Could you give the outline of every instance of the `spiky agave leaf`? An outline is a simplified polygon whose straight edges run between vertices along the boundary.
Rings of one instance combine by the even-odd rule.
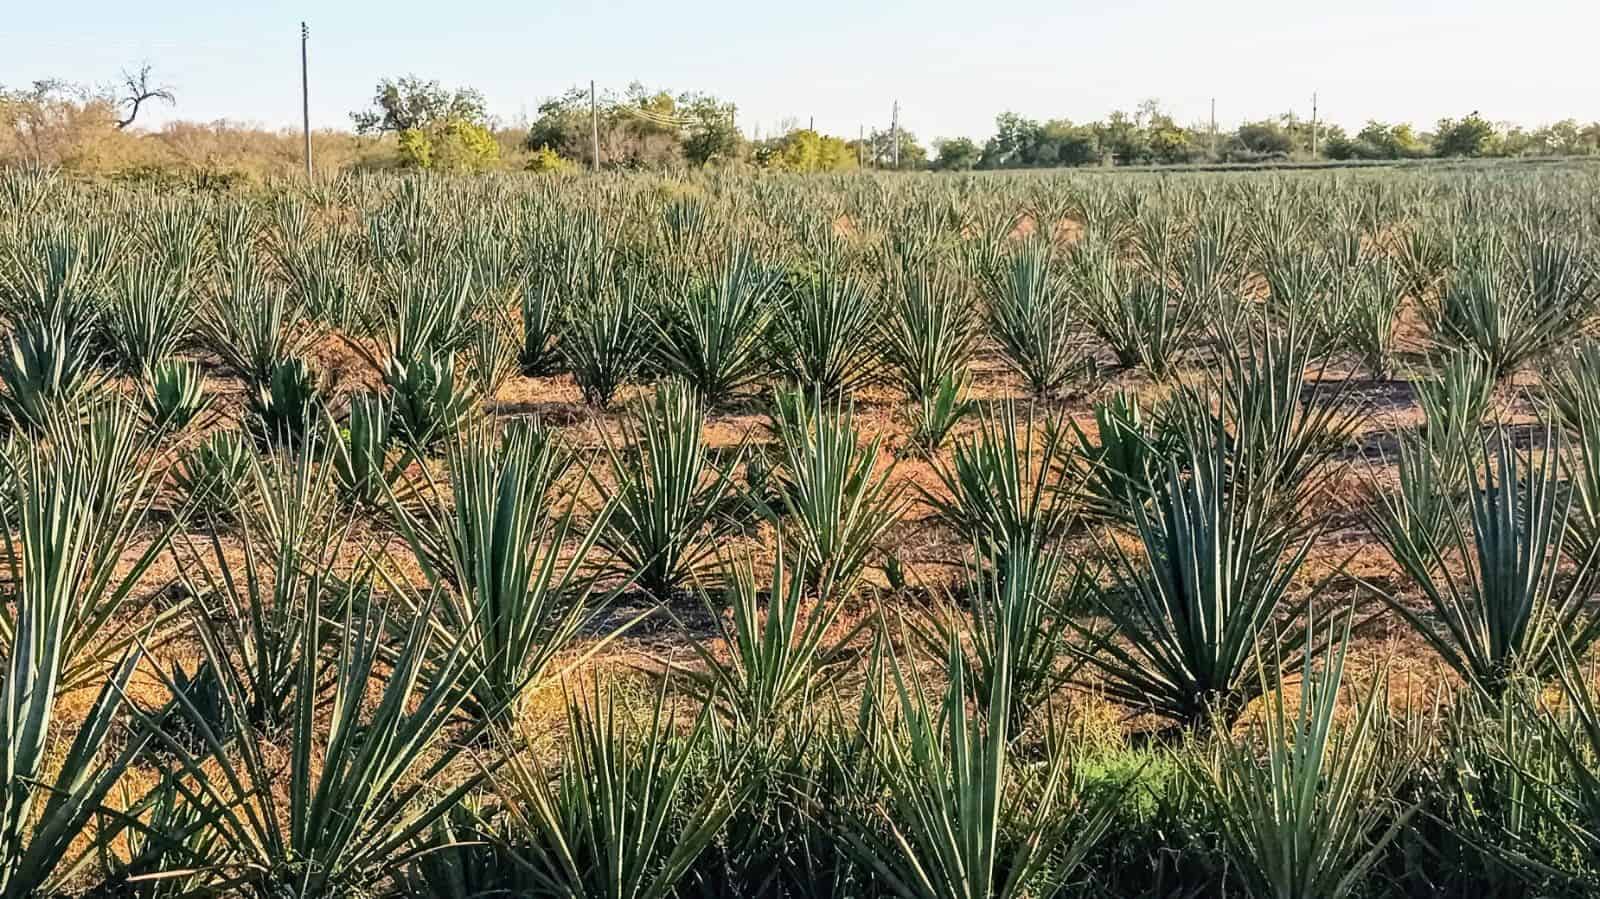
[[[98,681],[112,661],[131,650],[137,638],[153,644],[169,638],[171,619],[182,611],[181,601],[142,617],[156,602],[142,584],[180,523],[176,518],[150,530],[157,493],[156,465],[136,415],[123,406],[96,409],[85,423],[59,426],[46,444],[34,443],[16,458],[0,456],[17,490],[14,506],[4,509],[6,530],[15,537],[4,542],[3,553],[13,600],[0,607],[0,642],[9,647],[15,638],[22,606],[60,592],[68,598],[63,625],[60,687],[71,690]]]
[[[1008,362],[1025,380],[1031,393],[1038,398],[1055,395],[1084,363],[1086,347],[1078,332],[1065,277],[1055,269],[1051,242],[1036,236],[1008,255],[1002,268],[988,277],[988,313],[990,330],[998,339]]]
[[[403,475],[416,456],[414,449],[401,449],[396,438],[393,408],[385,396],[375,392],[365,392],[351,396],[345,425],[340,427],[329,418],[323,423],[328,435],[328,461],[335,475],[335,485],[343,501],[353,508],[379,509],[387,497],[396,492]]]
[[[978,335],[977,318],[971,298],[954,276],[942,269],[918,268],[893,282],[888,308],[882,321],[881,354],[891,375],[912,402],[918,402],[936,393],[941,383],[965,369],[975,353]]]
[[[141,407],[149,424],[158,431],[179,431],[193,421],[210,406],[212,399],[206,392],[206,379],[199,366],[193,363],[169,360],[143,372],[141,387]]]
[[[587,404],[602,409],[607,408],[619,388],[639,372],[651,344],[652,326],[643,302],[641,282],[632,278],[602,281],[597,290],[575,305],[567,322],[560,345],[562,354]]]
[[[218,355],[229,370],[253,387],[266,386],[280,363],[304,353],[315,333],[305,325],[302,303],[280,285],[273,283],[252,264],[232,270],[218,293],[201,308],[196,324],[197,332],[204,346]]]
[[[849,272],[826,268],[805,276],[787,292],[774,320],[782,342],[777,365],[802,390],[829,398],[846,397],[877,379],[881,367],[873,343],[880,315],[880,303],[861,280]]]
[[[73,326],[59,317],[30,316],[16,322],[0,360],[0,407],[16,426],[37,431],[45,428],[50,419],[59,416],[71,417],[77,413],[84,399],[102,380],[95,369],[97,355],[93,349],[92,336],[86,326]]]
[[[932,454],[944,445],[957,425],[977,409],[977,403],[970,397],[972,376],[966,368],[956,372],[948,373],[938,382],[933,393],[921,399],[911,415],[911,434],[909,439],[913,447],[925,454]]]
[[[458,368],[454,356],[425,353],[403,363],[397,358],[392,358],[385,368],[384,379],[390,390],[394,427],[419,454],[449,442],[482,412],[482,398],[477,387]]]
[[[470,634],[474,637],[466,663],[471,670],[468,710],[478,716],[510,711],[539,684],[581,626],[631,582],[628,578],[597,599],[587,561],[612,509],[608,505],[586,526],[580,526],[571,504],[558,512],[545,507],[552,484],[567,464],[565,452],[544,429],[520,424],[498,439],[488,428],[478,428],[456,441],[447,457],[448,491],[424,467],[419,479],[407,478],[417,502],[390,501],[398,528],[440,598],[429,602],[430,625],[445,635]],[[573,665],[603,649],[610,637],[592,643]]]
[[[972,648],[961,655],[967,667],[962,675],[973,700],[986,715],[1004,720],[1013,733],[1019,733],[1034,714],[1045,706],[1054,692],[1071,679],[1079,665],[1067,642],[1074,633],[1070,617],[1092,607],[1098,588],[1092,571],[1083,564],[1070,564],[1060,548],[1045,548],[1025,541],[988,547],[967,576],[963,595],[942,607],[933,607],[910,618],[911,632],[933,658],[944,661],[953,641]],[[996,678],[1009,680],[1008,708],[988,707]]]

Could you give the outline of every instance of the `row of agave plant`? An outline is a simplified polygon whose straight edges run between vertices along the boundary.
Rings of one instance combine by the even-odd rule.
[[[126,895],[1000,896],[1207,893],[1296,896],[1592,891],[1600,830],[1600,718],[1583,661],[1600,628],[1591,606],[1600,521],[1600,351],[1555,352],[1590,319],[1594,297],[1581,201],[1535,181],[1506,212],[1424,183],[1322,195],[1287,182],[1237,188],[995,187],[1036,190],[1024,231],[965,182],[922,196],[895,180],[835,183],[847,203],[800,182],[705,183],[703,197],[650,200],[657,182],[604,179],[522,189],[356,180],[245,203],[190,197],[164,201],[24,174],[7,177],[6,309],[14,335],[0,378],[11,428],[0,500],[7,521],[5,770],[0,897],[81,888]],[[1378,473],[1356,518],[1391,556],[1402,583],[1303,582],[1307,559],[1326,543],[1329,483],[1353,452],[1363,409],[1354,391],[1316,375],[1335,355],[1390,369],[1402,296],[1419,305],[1435,356],[1415,385],[1427,424],[1393,443],[1397,483]],[[647,617],[682,615],[687,591],[719,622],[717,638],[653,669],[643,699],[617,674],[572,688],[566,728],[530,734],[527,711]],[[483,421],[483,396],[517,371],[569,370],[588,401],[602,407],[627,380],[653,380],[596,454],[537,421]],[[977,406],[962,395],[986,339],[1042,401],[1076,382],[1097,348],[1168,385],[1156,407],[1116,394],[1084,429],[1048,403]],[[1364,690],[1343,687],[1350,631],[1371,612],[1411,627],[1459,682],[1431,712],[1394,712],[1381,668]],[[905,595],[899,564],[879,550],[914,502],[973,549],[965,578],[927,601],[871,603],[864,574],[880,558],[891,593]],[[954,447],[930,459],[939,484],[907,494],[879,440],[861,432],[849,396],[884,380],[911,398],[918,443]],[[1532,441],[1498,426],[1483,440],[1496,383],[1535,360],[1547,363]],[[357,348],[383,384],[337,402],[307,353],[331,330]],[[1065,707],[1092,695],[1154,722],[1138,744],[1083,735]],[[707,412],[734,402],[768,409],[763,438],[715,451],[704,440]],[[243,410],[216,406],[192,351],[246,386]],[[730,538],[771,533],[771,568],[725,550]],[[1077,239],[1045,240],[1039,221],[1082,223]],[[199,646],[198,665],[156,664],[178,644]],[[58,698],[82,688],[96,697],[81,721]],[[132,400],[106,388],[116,368],[139,383]],[[793,383],[762,398],[750,389],[776,371]],[[163,558],[175,560],[174,584],[152,582]],[[753,232],[729,252],[731,221]],[[364,235],[340,219],[365,208]]]
[[[420,443],[444,441],[513,376],[570,373],[588,404],[604,409],[627,383],[677,376],[714,408],[778,377],[830,398],[882,383],[906,395],[918,444],[937,447],[965,412],[979,351],[994,347],[1034,397],[1054,398],[1092,378],[1103,358],[1161,381],[1175,377],[1199,344],[1238,335],[1261,315],[1312,334],[1321,353],[1345,353],[1378,378],[1395,373],[1403,318],[1413,307],[1430,344],[1471,350],[1501,379],[1552,351],[1591,317],[1595,293],[1592,236],[1596,215],[1563,180],[1506,197],[1509,210],[1485,205],[1489,184],[1449,191],[1292,188],[1248,190],[1197,181],[1187,190],[1145,192],[1066,182],[1026,198],[965,194],[870,198],[796,197],[713,182],[658,198],[639,183],[595,181],[587,190],[536,186],[519,192],[418,181],[340,183],[344,190],[280,190],[262,198],[152,197],[8,174],[1,274],[12,335],[0,379],[6,412],[37,427],[51,399],[85,389],[111,371],[144,379],[156,419],[180,424],[202,405],[201,371],[177,355],[203,351],[247,386],[247,403],[270,436],[302,430],[332,389],[313,352],[335,334],[366,361],[395,399],[392,422]]]
[[[1383,488],[1367,524],[1428,604],[1428,615],[1377,585],[1358,603],[1324,585],[1293,589],[1319,531],[1299,509],[1333,460],[1348,411],[1336,395],[1253,403],[1297,360],[1289,342],[1268,340],[1239,381],[1173,403],[1157,434],[1107,407],[1098,441],[1055,427],[1024,431],[1005,405],[955,448],[943,493],[923,499],[976,549],[968,577],[933,602],[853,607],[867,545],[899,511],[840,407],[780,393],[771,427],[782,450],[763,491],[744,493],[705,448],[692,390],[666,385],[636,411],[635,440],[615,452],[617,490],[586,522],[550,500],[569,458],[554,435],[525,424],[464,434],[446,450],[447,489],[419,473],[384,491],[384,514],[404,538],[403,561],[372,547],[343,501],[331,439],[248,460],[249,494],[223,526],[201,502],[172,503],[138,412],[109,401],[48,429],[7,459],[7,779],[3,890],[19,897],[74,885],[127,895],[793,895],[970,897],[1240,889],[1252,895],[1332,896],[1476,889],[1487,877],[1507,896],[1592,890],[1600,808],[1600,713],[1581,659],[1600,628],[1588,602],[1596,572],[1581,499],[1594,417],[1550,428],[1541,453],[1518,451],[1503,432],[1449,451],[1434,419],[1413,450],[1436,461],[1461,451],[1463,483],[1444,465],[1401,470],[1427,483]],[[617,621],[619,590],[692,575],[719,633],[653,673],[656,685],[642,701],[614,676],[575,690],[564,733],[528,733],[522,711],[656,608]],[[1381,665],[1362,690],[1342,686],[1352,624],[1375,603],[1410,623],[1461,683],[1432,711],[1394,710]],[[1067,696],[1096,694],[1162,722],[1140,747],[1083,733],[1059,711]],[[770,520],[778,534],[769,576],[738,556],[713,564],[725,504]],[[1103,563],[1081,562],[1059,539],[1076,526],[1104,535]],[[198,666],[153,664],[175,639],[199,644]],[[148,574],[163,554],[178,561],[175,585],[152,592]],[[81,722],[62,710],[60,697],[82,689],[98,694]],[[48,750],[72,733],[64,759]]]

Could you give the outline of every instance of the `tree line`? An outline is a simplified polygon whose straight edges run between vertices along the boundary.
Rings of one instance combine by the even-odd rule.
[[[1092,122],[1031,118],[1009,110],[996,116],[993,134],[984,139],[952,137],[923,144],[911,130],[878,128],[849,139],[788,122],[765,137],[740,130],[735,103],[708,93],[660,91],[635,82],[620,92],[575,87],[540,102],[531,118],[510,123],[494,118],[481,92],[410,75],[379,80],[367,107],[351,113],[352,129],[319,131],[315,151],[322,168],[409,168],[454,171],[523,170],[546,172],[576,168],[655,169],[714,166],[750,167],[793,172],[829,172],[861,167],[956,171],[1090,166],[1261,163],[1310,160],[1392,160],[1444,157],[1600,155],[1600,122],[1562,121],[1532,129],[1494,122],[1477,113],[1440,120],[1428,131],[1406,123],[1370,121],[1352,135],[1340,126],[1285,114],[1216,130],[1207,123],[1182,125],[1155,100]],[[154,80],[146,63],[112,87],[88,88],[57,80],[40,81],[25,89],[0,89],[0,163],[21,161],[116,173],[198,165],[252,174],[276,173],[296,164],[297,147],[286,132],[271,132],[223,123],[169,123],[152,132],[129,130],[143,103],[177,103],[173,89]]]

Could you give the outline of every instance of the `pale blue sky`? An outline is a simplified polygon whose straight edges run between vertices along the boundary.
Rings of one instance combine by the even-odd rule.
[[[1288,111],[1306,115],[1315,90],[1325,119],[1355,128],[1368,118],[1429,124],[1477,109],[1491,119],[1536,125],[1567,117],[1600,119],[1600,70],[1595,66],[1600,0],[1452,0],[1296,2],[1292,0],[1124,0],[986,3],[819,0],[774,4],[755,2],[543,2],[322,2],[160,0],[152,4],[74,0],[56,4],[18,1],[0,16],[0,85],[19,86],[46,75],[94,83],[112,80],[123,66],[148,58],[178,93],[179,105],[150,118],[229,119],[280,127],[299,124],[297,23],[305,17],[311,26],[313,127],[348,127],[347,112],[364,104],[380,75],[409,73],[479,88],[502,121],[531,113],[542,98],[589,79],[616,90],[637,79],[657,88],[706,90],[737,102],[745,132],[813,116],[820,130],[854,136],[859,125],[887,127],[892,99],[900,99],[903,124],[924,140],[952,135],[987,136],[996,113],[1009,109],[1037,118],[1093,119],[1156,97],[1182,121],[1203,121],[1214,95],[1222,125]]]

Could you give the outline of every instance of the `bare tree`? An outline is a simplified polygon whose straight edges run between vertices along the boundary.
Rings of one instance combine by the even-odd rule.
[[[171,105],[175,104],[175,96],[169,86],[163,85],[152,86],[150,82],[151,64],[147,62],[141,65],[136,73],[124,70],[123,75],[122,93],[117,100],[118,105],[127,108],[127,116],[117,122],[117,129],[125,129],[134,122],[142,104],[148,101],[161,101]]]

